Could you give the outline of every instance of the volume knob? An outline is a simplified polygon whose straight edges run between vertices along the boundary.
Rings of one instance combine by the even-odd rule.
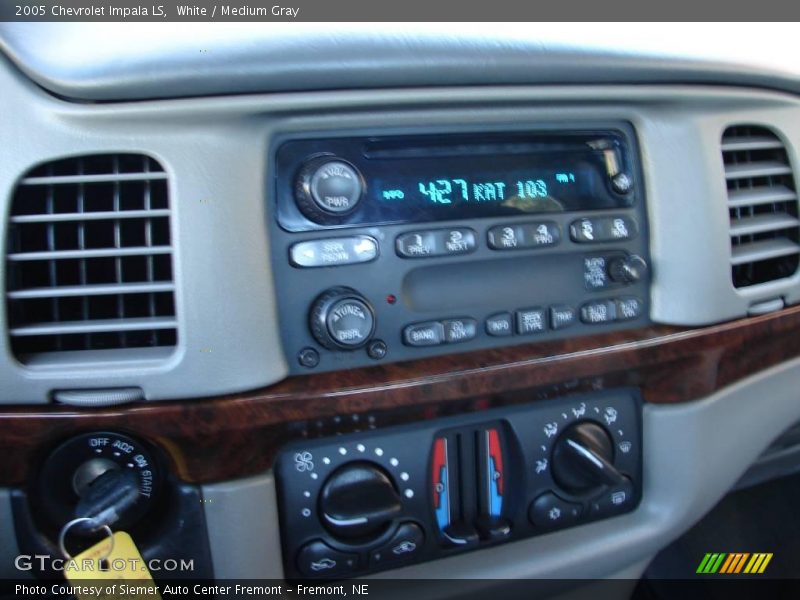
[[[333,155],[322,155],[309,160],[303,165],[298,174],[295,189],[295,198],[298,206],[305,216],[317,223],[336,223],[355,210],[363,195],[365,187],[364,180],[357,168],[350,163]]]
[[[335,349],[354,350],[365,345],[373,335],[375,328],[375,318],[373,309],[367,300],[354,289],[347,287],[336,287],[328,290],[318,297],[313,304],[311,309],[309,325],[312,334],[321,345],[329,349]]]

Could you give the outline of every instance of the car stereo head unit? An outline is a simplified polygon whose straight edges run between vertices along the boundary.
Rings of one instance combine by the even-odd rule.
[[[447,134],[432,136],[377,136],[289,139],[276,148],[274,163],[275,182],[270,224],[283,341],[292,371],[326,370],[558,338],[641,325],[647,322],[649,282],[646,226],[642,187],[633,133],[628,124],[610,128],[519,133]]]
[[[491,217],[507,217],[553,212],[626,208],[631,206],[631,165],[626,146],[621,134],[610,132],[471,138],[467,137],[381,138],[291,141],[280,147],[277,163],[278,173],[297,175],[279,180],[279,198],[289,198],[294,201],[279,202],[279,222],[288,231],[301,231],[327,226],[343,226],[422,222]]]

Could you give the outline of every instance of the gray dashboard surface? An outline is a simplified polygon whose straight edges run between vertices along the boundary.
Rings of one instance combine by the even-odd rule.
[[[532,29],[528,24],[408,24],[230,23],[157,24],[113,23],[94,24],[4,23],[0,25],[0,47],[19,68],[43,88],[69,99],[97,101],[198,96],[215,94],[421,86],[604,83],[692,83],[746,85],[800,92],[800,68],[796,60],[796,36],[788,24],[680,24],[680,42],[676,44],[675,24],[550,24]]]

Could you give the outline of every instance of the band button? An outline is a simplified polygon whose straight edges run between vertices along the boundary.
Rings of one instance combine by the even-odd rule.
[[[406,345],[418,347],[425,346],[433,346],[442,344],[445,340],[443,324],[439,322],[426,322],[424,323],[419,323],[406,326],[403,332],[403,340]]]

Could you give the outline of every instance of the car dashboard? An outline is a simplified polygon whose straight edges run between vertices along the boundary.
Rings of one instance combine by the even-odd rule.
[[[109,471],[133,472],[140,496],[121,522],[147,558],[185,558],[203,579],[472,578],[489,580],[639,578],[653,557],[711,509],[800,414],[796,396],[800,349],[800,228],[796,184],[800,127],[797,73],[663,53],[542,42],[520,34],[507,41],[466,31],[448,37],[430,29],[416,36],[392,28],[331,33],[309,26],[291,32],[240,26],[183,31],[156,27],[114,28],[6,24],[2,27],[0,185],[3,299],[0,314],[0,573],[11,577],[15,555],[55,554],[59,530],[72,517],[89,481]],[[103,58],[67,42],[92,34],[109,49]]]

